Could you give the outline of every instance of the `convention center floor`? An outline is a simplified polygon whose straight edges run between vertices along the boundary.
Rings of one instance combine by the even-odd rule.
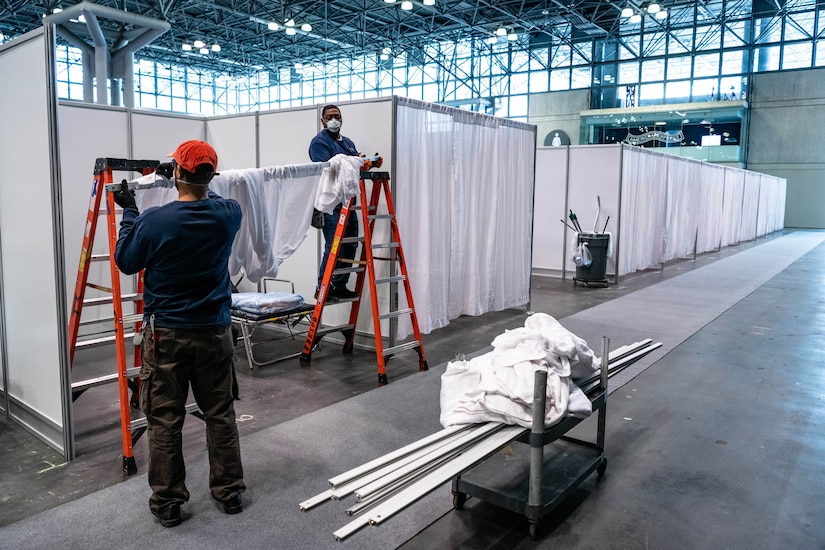
[[[590,476],[544,520],[537,540],[531,539],[523,517],[470,497],[463,510],[449,509],[401,543],[385,547],[405,549],[638,548],[822,548],[825,540],[822,468],[825,464],[825,295],[825,243],[819,243],[733,305],[610,394],[605,455],[609,462],[604,477]],[[74,402],[77,458],[70,463],[17,425],[0,417],[0,548],[4,548],[4,527],[13,528],[14,524],[125,482],[121,469],[121,441],[116,387],[110,385],[90,389]],[[377,389],[375,354],[361,348],[345,355],[334,341],[322,341],[309,366],[301,366],[297,358],[250,370],[242,345],[236,351],[240,398],[236,405],[243,452],[245,438]],[[547,313],[564,323],[565,318],[687,274],[795,233],[786,229],[760,239],[624,277],[607,288],[576,287],[570,279],[532,277],[530,311]],[[526,311],[516,309],[474,317],[460,317],[444,328],[422,337],[429,365],[436,368],[459,354],[487,349],[497,334],[523,325]],[[114,370],[114,348],[106,346],[78,350],[73,375],[84,378]],[[419,375],[417,357],[413,352],[398,355],[387,363],[389,383]],[[202,422],[189,416],[184,427],[185,455],[191,457],[206,453]],[[145,501],[123,502],[123,513],[148,515],[149,486],[145,486]],[[141,437],[133,447],[139,475],[146,472],[146,437]],[[273,353],[301,350],[302,341],[273,343]],[[57,534],[54,543],[81,545]],[[347,540],[335,545],[359,547],[357,540]],[[273,543],[272,548],[300,548],[286,543]],[[96,522],[96,510],[88,510],[88,522]],[[684,291],[689,304],[690,293],[704,290],[687,287]],[[600,342],[587,341],[598,354]]]

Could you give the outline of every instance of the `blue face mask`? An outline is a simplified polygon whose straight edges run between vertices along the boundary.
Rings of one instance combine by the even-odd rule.
[[[331,119],[326,122],[326,129],[333,133],[339,133],[341,126],[341,121],[337,119]]]

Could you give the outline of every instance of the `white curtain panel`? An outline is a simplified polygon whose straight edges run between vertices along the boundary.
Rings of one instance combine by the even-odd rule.
[[[530,125],[399,97],[396,116],[396,212],[420,329],[423,334],[444,326],[461,315],[478,315],[528,303],[531,262],[535,141],[535,128]],[[410,323],[401,317],[398,324],[398,337],[403,338],[410,334]]]
[[[677,157],[668,159],[668,188],[667,225],[664,261],[692,257],[694,251],[699,219],[699,212],[701,201],[701,180],[702,164]]]
[[[757,213],[759,198],[759,191],[761,180],[761,174],[753,172],[746,172],[743,199],[741,234],[741,241],[749,241],[756,238],[757,220]]]
[[[667,205],[667,185],[668,157],[662,154],[649,152],[637,147],[624,146],[622,153],[622,203],[620,236],[622,236],[619,257],[618,274],[621,275],[658,266],[663,260],[663,249],[666,233]]]
[[[742,211],[744,190],[745,175],[745,171],[729,167],[725,167],[725,187],[723,201],[721,235],[721,246],[725,246],[739,244],[741,237]]]
[[[719,249],[723,223],[723,210],[724,192],[725,170],[723,166],[707,164],[703,165],[700,181],[701,189],[697,242],[697,253],[701,253]]]

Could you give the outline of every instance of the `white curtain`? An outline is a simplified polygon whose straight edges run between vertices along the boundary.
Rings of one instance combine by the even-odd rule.
[[[756,238],[757,222],[757,212],[759,200],[759,189],[761,181],[761,174],[754,172],[746,172],[743,196],[741,233],[741,240],[745,241],[749,241]]]
[[[739,243],[741,239],[742,207],[744,192],[745,171],[728,167],[725,170],[725,188],[723,200],[723,206],[721,234],[721,246],[726,246]]]
[[[667,191],[668,156],[662,154],[649,152],[637,147],[624,146],[622,152],[622,204],[620,233],[622,237],[618,270],[619,275],[654,267],[663,261],[663,247],[666,235]]]
[[[664,261],[680,258],[687,258],[693,256],[698,228],[701,193],[701,176],[702,166],[699,162],[689,161],[679,157],[668,158],[668,190],[667,225]]]
[[[223,170],[210,182],[210,187],[220,196],[237,200],[240,204],[243,215],[240,229],[236,236],[229,262],[230,273],[235,276],[243,268],[249,281],[254,283],[267,276],[275,277],[282,262],[294,253],[306,237],[310,226],[313,204],[324,163],[237,170]],[[152,187],[139,191],[136,198],[140,211],[169,202],[178,198],[174,188]],[[150,178],[154,179],[154,174],[140,179]]]
[[[395,205],[420,329],[423,334],[444,326],[460,315],[477,315],[528,303],[531,261],[535,143],[535,130],[533,126],[461,110],[399,97],[397,112]],[[399,319],[398,338],[409,335],[409,321]]]
[[[697,254],[719,249],[720,245],[723,223],[725,184],[725,167],[718,165],[703,164],[701,175],[701,190],[697,242]]]

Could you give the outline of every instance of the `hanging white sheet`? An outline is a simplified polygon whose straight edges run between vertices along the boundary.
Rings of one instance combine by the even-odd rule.
[[[235,275],[243,268],[249,281],[256,282],[265,277],[276,277],[281,264],[300,246],[309,231],[313,205],[319,182],[319,178],[324,167],[322,163],[236,170],[221,170],[210,183],[210,187],[222,197],[234,199],[240,203],[243,214],[240,230],[236,236],[229,262],[230,274]],[[136,199],[140,210],[170,202],[176,199],[177,193],[168,180],[160,180],[152,174],[138,179],[138,187],[145,190],[138,193]]]

